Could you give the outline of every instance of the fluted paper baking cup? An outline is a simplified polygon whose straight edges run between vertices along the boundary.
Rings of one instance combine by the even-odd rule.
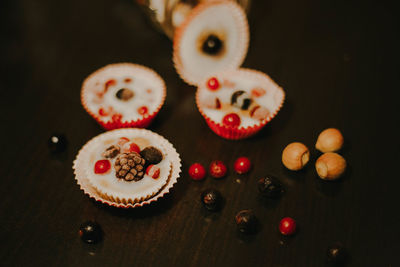
[[[169,193],[179,177],[179,174],[181,170],[181,161],[179,155],[171,144],[163,137],[151,131],[142,129],[120,129],[107,132],[95,137],[85,144],[79,152],[73,164],[74,171],[76,180],[81,189],[86,194],[97,201],[111,206],[123,208],[131,208],[146,205],[156,201]],[[87,159],[90,155],[95,144],[117,135],[115,133],[119,136],[146,136],[147,139],[150,135],[152,140],[156,140],[155,147],[162,147],[164,155],[164,159],[169,159],[170,167],[169,175],[166,179],[166,183],[152,196],[148,196],[148,194],[143,194],[143,196],[139,197],[137,195],[131,198],[124,198],[118,197],[118,194],[114,194],[111,192],[106,192],[93,185],[93,184],[88,177],[88,168],[92,168],[92,166],[88,166]]]
[[[120,128],[145,128],[149,126],[160,110],[165,100],[166,94],[166,86],[164,80],[153,70],[147,67],[141,65],[130,63],[119,63],[115,64],[111,64],[99,69],[90,75],[83,81],[81,92],[81,101],[84,108],[104,129],[108,130]],[[132,99],[125,101],[119,100],[115,95],[122,89],[132,89],[133,95]],[[146,113],[144,107],[148,109]],[[141,109],[141,114],[138,113]]]
[[[250,81],[250,84],[256,85],[256,87],[265,88],[274,104],[268,116],[264,119],[252,125],[235,127],[227,126],[209,116],[200,103],[200,90],[207,90],[207,83],[208,79],[203,80],[200,84],[196,92],[196,103],[199,111],[206,121],[211,130],[221,137],[228,139],[235,140],[247,138],[252,136],[259,132],[263,127],[275,117],[283,105],[285,97],[285,94],[282,88],[277,85],[269,76],[262,72],[250,69],[240,68],[240,69],[222,72],[212,76],[221,81],[229,81],[230,78],[234,78],[242,81]],[[245,90],[241,87],[236,89],[236,90]]]
[[[197,85],[205,78],[215,73],[225,70],[235,69],[241,65],[247,53],[249,42],[249,29],[246,15],[243,9],[235,1],[212,1],[210,2],[202,3],[195,7],[180,26],[175,31],[173,43],[173,60],[175,68],[182,79],[189,84],[193,85]],[[221,40],[223,45],[217,54],[212,55],[202,52],[201,47],[203,41],[210,35],[218,36]]]

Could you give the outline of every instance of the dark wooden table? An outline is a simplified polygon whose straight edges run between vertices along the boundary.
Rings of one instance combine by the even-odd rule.
[[[383,1],[276,1],[254,1],[250,12],[251,44],[243,66],[264,71],[285,89],[287,100],[277,117],[256,137],[240,141],[229,141],[216,136],[207,126],[195,106],[194,98],[195,88],[186,85],[176,74],[171,59],[173,46],[168,38],[155,31],[141,10],[130,0],[75,1],[1,1],[1,100],[0,241],[0,266],[324,266],[326,247],[337,241],[342,242],[349,252],[348,266],[399,266],[399,220],[398,195],[400,184],[398,170],[400,157],[398,97],[399,83],[398,16],[393,6]],[[72,162],[81,146],[93,137],[105,131],[83,110],[80,101],[80,87],[84,78],[99,67],[116,62],[133,62],[152,67],[164,78],[168,88],[168,95],[164,106],[150,129],[164,136],[174,144],[183,159],[183,170],[180,180],[169,196],[148,207],[128,210],[111,208],[94,202],[80,191],[72,171]],[[345,147],[341,152],[350,165],[341,181],[330,183],[317,178],[313,163],[320,154],[313,148],[319,132],[328,127],[338,127],[345,135]],[[299,140],[311,148],[312,157],[310,165],[300,172],[289,172],[281,165],[281,153],[286,144]],[[192,181],[187,174],[188,166],[196,160],[206,165],[216,159],[223,160],[229,165],[229,174],[224,180],[215,180],[210,177],[201,182]],[[286,187],[286,193],[278,201],[264,201],[258,196],[256,181],[268,173],[277,176]],[[233,216],[241,209],[253,209],[261,223],[256,235],[238,235]],[[105,233],[104,241],[97,245],[88,245],[82,242],[77,234],[80,223],[91,218],[100,223]],[[215,213],[206,212],[199,201],[200,193],[208,187],[214,187],[222,193],[226,201],[222,211]],[[63,132],[70,142],[66,152],[55,156],[49,153],[46,140],[54,132]],[[297,219],[299,231],[293,238],[284,239],[278,232],[278,223],[284,215]],[[232,167],[235,157],[248,156],[255,166],[248,175],[235,175]]]

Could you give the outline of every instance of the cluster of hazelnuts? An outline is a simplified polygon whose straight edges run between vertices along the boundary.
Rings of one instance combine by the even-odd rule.
[[[318,138],[315,146],[317,150],[321,151],[323,154],[316,160],[315,167],[319,177],[325,180],[334,180],[339,178],[344,172],[346,168],[346,161],[340,154],[334,153],[342,148],[344,140],[340,131],[334,128],[330,128],[321,132]],[[310,158],[310,151],[305,145],[299,142],[295,142],[290,144],[283,150],[282,159],[284,166],[291,170],[297,171],[303,168],[308,162]]]

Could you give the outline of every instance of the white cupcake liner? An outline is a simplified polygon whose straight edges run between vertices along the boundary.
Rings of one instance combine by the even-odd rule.
[[[139,128],[145,128],[149,126],[160,110],[164,103],[166,96],[166,86],[164,81],[159,74],[158,74],[153,70],[147,67],[140,65],[132,63],[116,63],[107,65],[97,70],[88,76],[84,81],[82,85],[81,92],[81,102],[84,108],[101,126],[107,130],[115,129],[120,128],[130,128],[134,127]],[[98,114],[97,115],[97,111],[90,109],[88,104],[89,94],[92,94],[90,88],[88,88],[87,84],[90,79],[98,75],[102,75],[103,72],[108,71],[114,68],[122,68],[127,68],[132,69],[133,72],[138,71],[145,74],[149,80],[153,80],[160,84],[161,96],[160,100],[156,108],[150,113],[146,114],[139,118],[134,120],[127,120],[123,118],[119,120],[114,120],[108,117],[103,117]]]
[[[220,71],[235,69],[239,67],[243,62],[247,54],[249,43],[249,28],[246,15],[242,7],[233,1],[210,1],[208,2],[202,3],[196,6],[187,17],[183,23],[176,29],[173,42],[173,60],[175,68],[182,79],[190,85],[198,85],[204,78]],[[229,61],[224,64],[219,64],[218,69],[209,70],[207,73],[199,74],[197,70],[189,69],[185,66],[181,53],[182,45],[182,40],[184,36],[191,33],[190,28],[192,24],[196,23],[196,18],[202,15],[206,12],[210,12],[215,8],[219,8],[222,7],[226,8],[230,14],[229,14],[236,22],[236,27],[238,37],[235,43],[238,47],[231,57]],[[221,28],[217,25],[214,30],[218,30]],[[205,30],[212,32],[213,29],[207,28]],[[217,63],[218,59],[213,59]]]
[[[82,147],[73,163],[73,167],[76,181],[85,194],[97,201],[107,205],[122,208],[132,208],[146,205],[156,201],[169,193],[171,189],[177,181],[178,178],[181,171],[181,160],[179,155],[171,143],[163,137],[151,131],[142,129],[120,129],[107,132],[95,137]],[[154,137],[158,139],[157,143],[161,145],[166,152],[167,156],[171,163],[171,168],[169,177],[166,184],[153,196],[147,199],[134,203],[131,201],[118,199],[114,197],[109,197],[105,198],[90,182],[86,175],[88,166],[84,166],[84,159],[88,156],[91,151],[88,145],[89,143],[97,141],[104,138],[103,136],[110,137],[114,134],[114,131],[118,131],[128,136],[137,133],[152,135]]]
[[[226,139],[237,140],[247,138],[252,136],[256,134],[267,124],[275,117],[283,105],[285,98],[285,93],[283,89],[279,86],[266,74],[260,71],[244,68],[240,68],[235,70],[230,70],[223,72],[221,72],[213,76],[220,80],[224,80],[230,77],[235,77],[239,75],[246,76],[246,79],[254,80],[258,80],[262,84],[270,83],[274,85],[276,89],[274,96],[275,101],[277,104],[275,109],[271,110],[269,115],[263,120],[253,125],[245,127],[241,126],[237,127],[224,126],[221,122],[214,120],[207,115],[200,103],[199,94],[199,90],[207,90],[207,79],[203,80],[200,84],[196,92],[196,104],[199,111],[206,121],[211,130],[215,132],[218,135]]]

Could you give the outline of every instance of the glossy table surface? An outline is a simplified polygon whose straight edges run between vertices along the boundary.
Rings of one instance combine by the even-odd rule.
[[[195,88],[187,85],[177,75],[172,62],[172,43],[168,38],[156,31],[137,5],[128,0],[68,1],[1,1],[1,100],[2,150],[0,174],[0,266],[326,266],[326,247],[339,240],[349,252],[347,266],[399,266],[399,233],[398,190],[400,183],[398,172],[400,144],[398,122],[399,58],[398,17],[393,6],[387,2],[367,1],[356,3],[349,1],[253,1],[249,17],[251,36],[249,51],[243,66],[265,72],[284,88],[287,98],[281,111],[257,136],[241,141],[224,140],[211,131],[196,108],[194,98]],[[72,163],[78,151],[88,140],[104,131],[83,109],[79,100],[82,80],[93,71],[105,65],[118,62],[133,62],[151,67],[164,78],[168,89],[166,102],[150,129],[164,136],[175,146],[183,161],[182,175],[169,196],[147,207],[127,210],[111,208],[93,201],[80,190],[74,179]],[[345,138],[345,146],[341,152],[348,162],[346,174],[338,182],[326,182],[317,177],[313,164],[320,153],[313,148],[319,132],[328,127],[339,127]],[[298,140],[309,146],[312,156],[310,162],[304,170],[297,172],[286,171],[281,162],[281,153],[286,144]],[[216,158],[227,163],[229,172],[225,179],[216,180],[208,176],[203,182],[190,180],[187,170],[191,163],[198,162],[207,165]],[[275,175],[284,185],[287,191],[280,199],[272,201],[259,198],[256,181],[266,175]],[[234,215],[242,209],[253,209],[260,223],[259,231],[253,235],[237,234]],[[104,228],[104,241],[94,246],[83,243],[78,236],[79,225],[89,219],[95,220]],[[211,213],[206,211],[199,202],[201,191],[210,187],[219,190],[226,201],[221,212]],[[69,142],[67,151],[58,155],[50,155],[46,141],[53,132],[64,132]],[[286,216],[295,218],[300,228],[292,238],[283,238],[278,231],[279,220]],[[244,176],[233,172],[233,161],[240,156],[248,156],[254,165],[252,171]]]

